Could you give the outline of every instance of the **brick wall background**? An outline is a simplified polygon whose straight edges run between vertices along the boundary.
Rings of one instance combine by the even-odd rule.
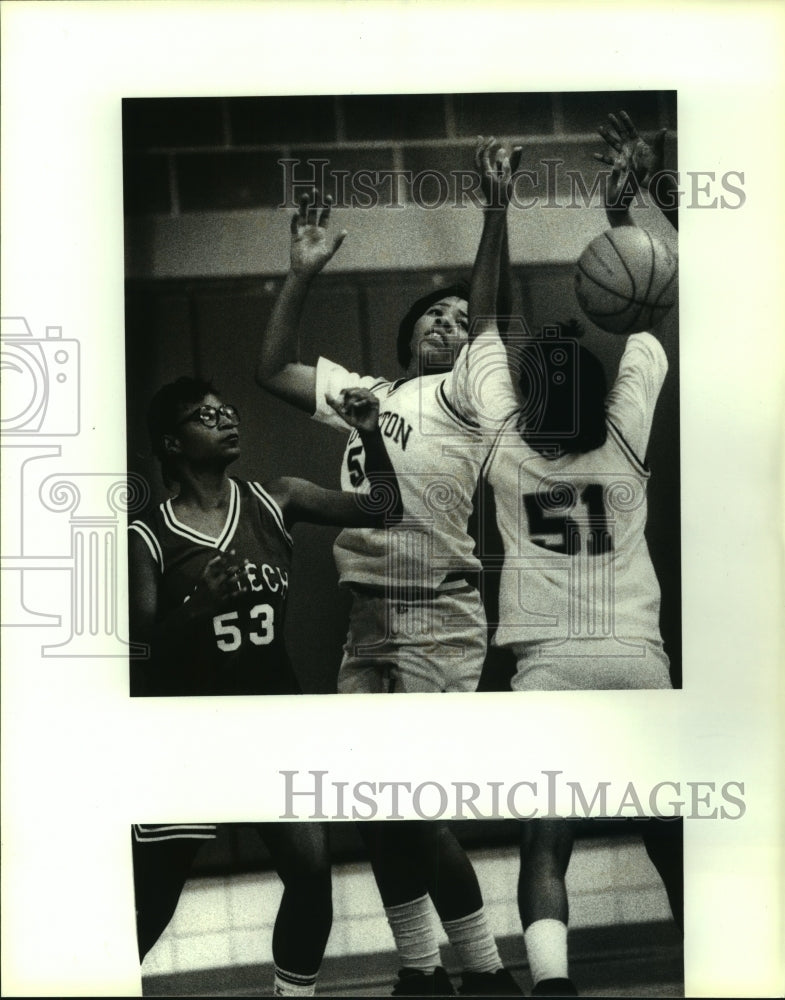
[[[149,478],[156,496],[164,496],[156,465],[150,456],[144,418],[148,400],[160,385],[182,373],[211,377],[242,413],[243,457],[232,472],[249,479],[295,474],[336,489],[344,439],[258,389],[253,380],[253,360],[288,262],[290,207],[279,207],[285,194],[279,159],[299,159],[297,178],[312,176],[308,158],[327,159],[326,176],[340,170],[451,170],[471,168],[476,135],[493,133],[524,145],[523,165],[537,170],[537,183],[523,192],[548,200],[547,160],[561,160],[552,206],[510,211],[510,245],[514,279],[520,286],[527,320],[533,328],[581,315],[573,290],[573,265],[586,243],[608,226],[601,205],[571,207],[567,169],[579,170],[589,191],[601,165],[590,156],[604,145],[595,132],[610,111],[626,108],[644,135],[667,126],[666,163],[676,166],[676,96],[674,92],[128,99],[123,107],[126,226],[126,371],[129,468]],[[355,371],[397,377],[394,343],[399,320],[413,298],[470,272],[482,221],[477,207],[424,209],[425,185],[416,205],[404,183],[399,208],[386,208],[385,193],[374,208],[334,208],[332,226],[350,231],[343,247],[313,284],[301,326],[302,360],[315,361],[320,352]],[[306,692],[332,692],[345,632],[346,600],[337,590],[331,548],[335,531],[302,525],[295,528],[295,558],[287,634],[292,657]],[[662,624],[676,684],[680,683],[680,600],[678,356],[675,350],[656,416],[650,447],[649,542],[663,591]],[[612,380],[624,342],[586,323],[585,345],[597,353]],[[493,653],[483,685],[504,689],[508,668],[503,656]],[[656,210],[642,210],[635,220],[673,242],[674,233]],[[492,556],[500,550],[491,511],[485,520],[485,554]],[[675,306],[663,327],[675,345],[679,310]],[[496,580],[487,574],[488,600],[494,602]]]
[[[313,96],[137,99],[124,102],[125,204],[129,216],[272,208],[281,204],[279,159],[327,158],[332,170],[407,170],[414,173],[472,167],[475,136],[494,134],[526,147],[524,162],[556,157],[586,170],[589,180],[598,168],[590,155],[602,145],[595,132],[609,111],[626,109],[642,133],[676,127],[676,92],[628,91],[607,95],[594,92],[502,94]],[[404,201],[412,192],[404,187]]]

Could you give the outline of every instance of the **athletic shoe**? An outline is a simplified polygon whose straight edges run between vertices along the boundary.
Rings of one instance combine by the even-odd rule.
[[[465,971],[462,978],[462,982],[458,991],[459,995],[484,997],[500,995],[515,996],[524,996],[524,992],[509,972],[503,968],[493,972],[487,972]]]
[[[438,967],[431,974],[418,969],[406,968],[399,970],[398,980],[393,989],[391,996],[401,996],[442,997],[455,995],[451,982],[444,968]]]
[[[553,978],[539,981],[532,989],[532,996],[554,996],[559,997],[578,996],[578,993],[573,983],[568,978]]]

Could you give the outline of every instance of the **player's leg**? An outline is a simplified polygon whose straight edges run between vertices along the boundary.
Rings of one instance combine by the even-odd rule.
[[[495,940],[486,916],[482,894],[475,870],[468,855],[450,827],[443,822],[410,824],[419,843],[412,844],[412,851],[418,851],[427,861],[425,871],[429,892],[449,941],[459,958],[463,971],[459,994],[480,996],[503,995],[524,995],[511,975],[503,967]]]
[[[683,934],[683,822],[679,819],[669,820],[650,818],[645,821],[643,836],[644,845],[648,855],[661,877],[666,891],[674,920]]]
[[[431,901],[446,933],[462,964],[463,978],[459,992],[463,995],[521,995],[520,988],[502,966],[495,940],[489,927],[476,874],[469,858],[448,826],[440,822],[360,823],[362,836],[368,848],[375,876],[402,965],[395,994],[446,995],[450,983],[440,965],[439,946]]]
[[[259,825],[259,830],[270,853],[276,870],[285,887],[274,926],[272,947],[275,969],[274,995],[289,996],[310,996],[314,994],[316,981],[332,924],[332,899],[331,866],[326,826],[316,823],[270,823]]]
[[[418,824],[403,822],[360,822],[357,827],[366,849],[396,947],[401,968],[392,995],[447,996],[454,992],[441,963],[434,912],[428,892],[428,882],[425,872],[425,859],[416,850],[416,839],[407,836],[407,827]]]
[[[391,664],[390,657],[390,638],[386,615],[386,601],[382,588],[352,586],[352,598],[347,635],[343,649],[343,656],[337,680],[337,689],[340,694],[370,693],[388,693]]]
[[[169,923],[176,910],[181,893],[189,874],[196,854],[203,842],[199,839],[177,838],[162,840],[139,840],[132,831],[132,848],[137,934],[140,963],[155,944]]]
[[[477,691],[484,666],[487,649],[487,625],[484,607],[479,591],[469,583],[458,582],[460,589],[423,595],[407,602],[389,602],[388,616],[393,619],[396,651],[391,677],[391,690],[395,693],[471,692]]]
[[[560,819],[541,819],[521,822],[520,867],[518,887],[518,905],[533,983],[533,995],[576,995],[575,988],[569,979],[567,945],[567,931],[569,910],[565,879],[574,843],[574,821]]]

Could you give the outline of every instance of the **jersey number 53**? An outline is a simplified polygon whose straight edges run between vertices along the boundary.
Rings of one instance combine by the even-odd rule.
[[[213,625],[217,647],[224,652],[230,652],[238,649],[246,640],[257,646],[269,645],[274,640],[274,609],[268,604],[257,604],[250,609],[247,621],[241,621],[239,612],[235,610],[214,616]]]

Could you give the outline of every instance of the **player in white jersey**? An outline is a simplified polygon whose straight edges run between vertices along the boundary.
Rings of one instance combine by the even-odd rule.
[[[655,405],[668,367],[660,341],[648,333],[629,336],[612,390],[607,394],[600,362],[573,341],[523,336],[518,344],[502,343],[493,314],[502,245],[502,216],[491,206],[485,208],[483,231],[470,293],[471,340],[466,369],[466,395],[474,398],[474,417],[495,440],[485,472],[493,489],[505,552],[496,643],[511,647],[517,661],[513,689],[670,688],[669,666],[659,633],[659,587],[645,541],[647,468],[645,458]],[[573,845],[574,823],[559,819],[522,823],[519,907],[536,995],[574,995],[577,991],[568,976],[566,871]],[[489,140],[478,149],[478,163],[498,202],[509,198],[512,171],[506,153]],[[677,922],[681,921],[680,867],[656,835],[644,836],[651,857],[663,877]],[[618,205],[626,160],[614,161],[608,213],[611,225],[629,224],[629,197]]]
[[[670,688],[669,666],[659,632],[660,593],[644,534],[647,517],[646,487],[650,474],[644,460],[654,409],[668,364],[660,343],[646,332],[628,338],[615,383],[606,398],[605,427],[596,422],[606,441],[587,453],[562,450],[551,434],[528,433],[523,424],[533,414],[517,409],[497,434],[485,471],[496,501],[497,520],[506,551],[501,579],[499,623],[493,642],[513,648],[517,670],[511,686],[517,690],[625,688]],[[545,409],[546,418],[558,407],[565,423],[573,418],[568,408],[576,401],[575,384],[581,400],[590,399],[595,387],[602,399],[603,372],[600,363],[576,342],[560,338],[537,344],[523,354],[523,365],[541,369],[551,383]],[[557,372],[565,377],[565,386],[553,386],[552,377]],[[565,400],[553,400],[563,389]]]
[[[306,196],[291,223],[291,266],[268,324],[256,367],[259,384],[328,425],[338,426],[324,399],[348,384],[371,389],[380,401],[380,424],[401,489],[405,512],[418,520],[410,529],[403,523],[388,538],[377,532],[343,531],[334,547],[341,583],[352,591],[352,611],[338,683],[342,693],[475,691],[486,653],[486,620],[480,595],[471,578],[481,570],[467,526],[481,465],[489,447],[478,427],[467,420],[453,369],[465,364],[467,333],[467,289],[460,286],[439,289],[415,303],[401,322],[397,349],[405,378],[361,377],[321,357],[315,367],[300,363],[296,335],[310,283],[335,253],[346,234],[328,238],[329,204],[320,213]],[[464,995],[520,994],[520,988],[503,968],[485,917],[481,892],[469,859],[446,824],[417,822],[360,824],[402,965],[394,995],[443,995],[453,992],[439,961],[439,948],[430,910],[431,899],[465,970],[460,990]],[[366,489],[363,446],[350,434],[341,467],[342,486],[360,491]]]
[[[370,389],[380,400],[380,425],[401,486],[404,509],[428,527],[399,528],[392,532],[347,529],[340,533],[333,548],[341,584],[350,588],[353,597],[350,624],[338,681],[340,693],[476,691],[486,652],[485,617],[475,580],[481,568],[467,527],[479,472],[489,446],[477,427],[467,421],[451,397],[452,379],[442,373],[394,381],[356,375],[322,358],[316,367],[316,419],[341,429],[325,399],[349,382]],[[341,488],[366,491],[363,447],[356,434],[349,434],[341,469]],[[437,317],[451,299],[462,302],[457,296],[445,296],[443,291],[426,311]]]

